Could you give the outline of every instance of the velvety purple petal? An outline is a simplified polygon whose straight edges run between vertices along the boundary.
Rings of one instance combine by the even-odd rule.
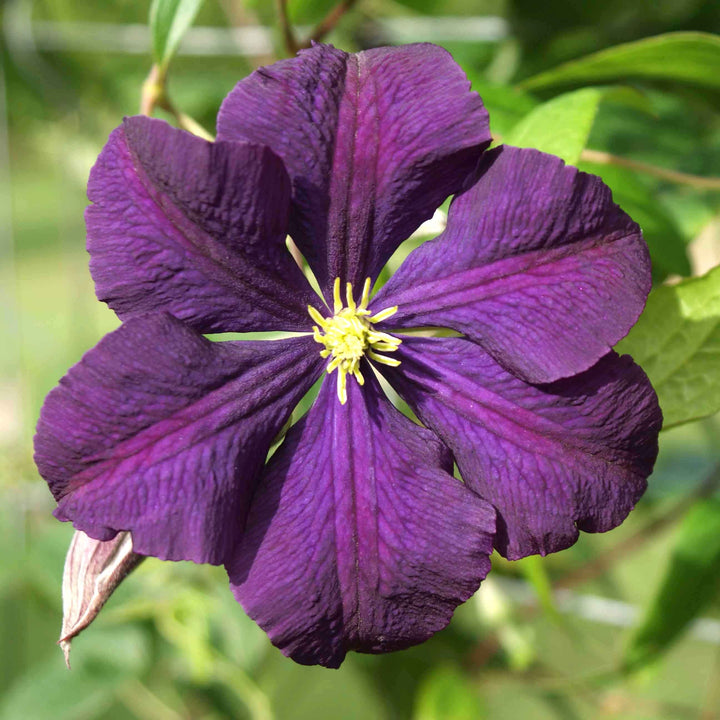
[[[307,305],[320,302],[285,247],[291,188],[282,161],[267,148],[249,143],[210,143],[160,121],[134,116],[113,132],[91,173],[87,194],[93,203],[86,211],[90,265],[98,296],[123,318],[151,311],[167,311],[203,332],[263,330],[308,330]]]
[[[620,524],[643,493],[655,461],[662,418],[656,395],[644,373],[630,358],[610,352],[592,368],[572,378],[541,386],[529,385],[506,371],[475,343],[461,338],[406,338],[394,356],[403,363],[397,368],[380,368],[422,421],[451,449],[466,485],[494,505],[498,513],[497,549],[512,560],[534,553],[544,554],[566,548],[575,542],[580,531],[603,532]]]
[[[651,284],[649,255],[639,228],[612,200],[610,189],[598,178],[566,165],[558,158],[532,150],[506,147],[487,152],[482,162],[483,175],[475,185],[451,204],[446,231],[437,239],[419,246],[408,258],[375,299],[374,307],[400,306],[388,324],[394,327],[445,326],[458,330],[480,344],[506,367],[529,382],[547,382],[588,369],[627,333],[642,312]]]
[[[348,403],[342,406],[337,399],[334,379],[324,382],[316,402],[308,415],[290,430],[283,445],[271,459],[252,504],[242,543],[228,570],[235,596],[284,653],[300,663],[338,667],[348,650],[376,653],[404,648],[423,641],[448,623],[456,606],[471,597],[489,570],[495,511],[451,476],[452,462],[448,452],[430,432],[412,423],[390,405],[366,366],[366,385],[348,382]]]
[[[241,532],[254,486],[271,444],[295,406],[321,372],[323,363],[310,337],[270,342],[211,342],[166,313],[133,318],[105,338],[70,371],[45,400],[35,438],[36,462],[59,504],[55,514],[96,539],[109,540],[120,530],[130,530],[135,552],[165,559],[221,563]]]
[[[446,197],[461,190],[490,139],[487,113],[478,95],[469,91],[469,81],[446,50],[428,43],[392,48],[378,48],[350,55],[327,45],[316,45],[295,57],[258,70],[237,85],[225,101],[218,117],[218,137],[222,140],[248,140],[268,145],[284,160],[293,184],[294,211],[290,231],[326,292],[330,293],[335,276],[359,285],[368,276],[375,276],[399,244],[430,216]]]

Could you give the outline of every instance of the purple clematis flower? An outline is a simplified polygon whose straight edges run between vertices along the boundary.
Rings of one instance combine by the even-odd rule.
[[[226,565],[234,595],[282,651],[299,662],[337,667],[349,649],[379,653],[420,643],[448,623],[455,607],[472,596],[487,573],[493,546],[510,559],[556,551],[575,543],[579,530],[605,531],[621,522],[642,494],[655,459],[661,418],[656,396],[640,367],[610,348],[628,332],[642,310],[651,284],[648,252],[637,225],[615,205],[605,184],[541,152],[504,147],[486,151],[491,139],[486,110],[449,54],[432,44],[376,49],[352,55],[319,44],[293,58],[259,70],[238,84],[221,107],[218,141],[212,144],[150,118],[131,117],[112,133],[89,178],[88,246],[97,293],[125,321],[77,364],[45,400],[36,437],[36,462],[59,504],[55,515],[101,541],[130,530],[137,554]],[[416,250],[372,299],[370,289],[392,252],[450,195],[454,195],[445,232]],[[267,463],[268,451],[295,407],[325,370],[328,374],[310,411],[295,424]],[[305,333],[285,340],[210,342],[202,333],[278,330]],[[315,294],[285,247],[287,229],[315,274],[324,297]],[[425,427],[404,417],[384,395],[376,371],[407,401]],[[461,337],[423,337],[402,332],[427,325],[451,328]],[[454,461],[464,481],[453,478]]]

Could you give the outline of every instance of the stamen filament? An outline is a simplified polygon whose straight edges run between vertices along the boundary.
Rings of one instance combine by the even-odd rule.
[[[369,357],[379,363],[394,367],[400,366],[401,361],[383,356],[373,352],[374,351],[368,351],[368,357]]]
[[[329,322],[327,318],[323,317],[317,309],[312,306],[308,305],[308,312],[313,320],[319,324],[323,329],[327,329]]]
[[[387,308],[377,313],[369,318],[370,322],[375,323],[380,322],[387,319],[396,313],[398,309],[398,305],[393,307]]]
[[[346,295],[347,305],[350,310],[355,311],[357,307],[353,297],[352,289],[352,285],[349,281],[346,284]]]
[[[333,309],[334,315],[338,315],[338,314],[342,309],[343,305],[340,293],[340,277],[335,278],[333,290],[334,307]]]
[[[346,404],[347,400],[346,377],[346,372],[339,372],[337,379],[337,392],[339,400],[342,405]]]
[[[369,297],[371,289],[371,280],[368,276],[365,281],[361,298],[360,305],[360,309],[364,311],[366,310],[369,302]]]

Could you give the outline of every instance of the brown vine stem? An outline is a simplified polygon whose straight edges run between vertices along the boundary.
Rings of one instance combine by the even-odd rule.
[[[584,149],[580,156],[582,160],[599,164],[614,165],[627,168],[635,171],[644,173],[675,183],[689,185],[699,189],[720,191],[720,178],[699,176],[672,170],[618,156],[607,152],[589,149]]]
[[[712,496],[720,484],[720,465],[716,465],[705,480],[692,493],[675,505],[668,511],[650,521],[638,531],[589,562],[568,573],[553,583],[554,588],[567,588],[582,584],[601,575],[609,569],[616,561],[637,550],[644,545],[663,529],[673,524],[683,516],[696,501]]]
[[[304,48],[310,47],[313,42],[319,42],[327,36],[337,25],[343,16],[356,4],[356,0],[343,0],[339,4],[332,8],[326,16],[315,28],[307,41],[303,45]]]
[[[291,24],[289,19],[288,10],[288,0],[277,0],[278,16],[286,51],[290,56],[294,56],[300,48],[296,38]]]

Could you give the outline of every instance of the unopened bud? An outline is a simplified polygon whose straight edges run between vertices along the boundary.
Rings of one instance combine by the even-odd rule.
[[[113,540],[105,541],[94,540],[81,531],[76,531],[69,547],[65,562],[62,587],[63,607],[63,621],[59,644],[64,653],[66,665],[70,668],[69,657],[71,641],[96,618],[104,604],[127,575],[145,558],[133,552],[132,540],[130,532],[119,532]]]

